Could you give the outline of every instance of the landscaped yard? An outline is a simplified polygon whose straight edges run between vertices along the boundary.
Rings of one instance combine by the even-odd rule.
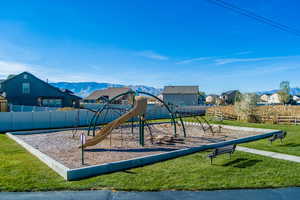
[[[272,145],[267,139],[244,144],[242,145],[251,148],[282,153],[300,156],[300,126],[298,125],[284,125],[264,124],[248,123],[237,121],[233,121],[225,120],[222,122],[212,121],[212,123],[237,126],[252,127],[259,128],[274,129],[287,131],[287,137],[284,139],[282,144],[281,145],[280,140],[276,140]],[[188,119],[189,121],[193,119]]]
[[[214,164],[210,165],[209,159],[207,157],[208,152],[203,152],[159,163],[126,171],[99,176],[79,181],[67,182],[44,164],[21,147],[4,135],[0,135],[0,191],[30,191],[53,190],[71,190],[94,189],[138,190],[165,190],[169,189],[186,190],[229,189],[238,188],[254,188],[275,187],[300,186],[300,164],[239,152],[237,152],[233,155],[230,161],[227,155],[221,156],[214,160]],[[285,142],[297,142],[289,140]]]

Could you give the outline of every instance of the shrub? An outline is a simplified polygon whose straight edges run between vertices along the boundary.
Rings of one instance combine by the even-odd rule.
[[[234,107],[235,112],[238,116],[238,119],[244,121],[250,122],[254,122],[258,121],[255,113],[256,113],[257,95],[252,93],[241,94],[239,101],[236,101]]]

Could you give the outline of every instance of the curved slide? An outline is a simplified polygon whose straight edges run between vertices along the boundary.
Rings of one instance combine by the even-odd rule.
[[[129,111],[113,121],[104,126],[103,128],[96,132],[96,136],[94,138],[90,139],[89,138],[83,146],[84,148],[89,146],[93,146],[104,140],[111,132],[121,124],[127,121],[133,117],[139,116],[143,115],[146,111],[147,107],[147,100],[145,97],[141,96],[136,96],[135,99],[134,107]]]

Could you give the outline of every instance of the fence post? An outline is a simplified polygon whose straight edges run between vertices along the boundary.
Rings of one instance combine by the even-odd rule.
[[[65,118],[65,122],[67,122],[67,113],[68,112],[64,111],[63,110]]]
[[[34,129],[35,128],[34,117],[34,111],[31,112],[32,128]]]
[[[11,130],[14,130],[14,115],[13,117],[14,113],[15,112],[10,112],[11,114]]]
[[[52,122],[51,111],[49,111],[49,128],[51,128],[52,124]]]

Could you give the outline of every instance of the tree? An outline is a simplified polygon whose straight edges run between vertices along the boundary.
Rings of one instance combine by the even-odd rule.
[[[289,81],[282,81],[280,84],[280,90],[276,93],[278,93],[279,97],[281,103],[285,104],[289,103],[292,97],[291,98],[290,91],[290,85]]]
[[[199,103],[198,101],[199,104],[204,104],[206,95],[205,92],[199,91],[198,94],[198,99]]]
[[[198,94],[200,96],[205,96],[205,92],[201,91],[199,91]]]
[[[244,120],[249,122],[253,122],[255,118],[256,104],[257,106],[258,96],[254,93],[247,93],[245,94],[241,94],[239,100],[235,102],[234,107],[235,111],[238,115],[240,119],[240,120]]]
[[[280,90],[285,92],[289,94],[290,92],[290,85],[289,81],[282,81],[280,84]]]

